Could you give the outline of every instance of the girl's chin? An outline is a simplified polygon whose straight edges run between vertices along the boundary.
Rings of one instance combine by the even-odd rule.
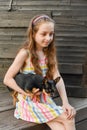
[[[50,45],[48,44],[44,44],[44,47],[48,47]]]

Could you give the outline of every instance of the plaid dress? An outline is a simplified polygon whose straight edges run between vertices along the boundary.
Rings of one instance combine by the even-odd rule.
[[[50,121],[59,116],[63,111],[62,107],[61,106],[57,106],[51,97],[49,96],[44,92],[42,92],[40,96],[40,102],[38,102],[34,97],[32,101],[30,98],[30,97],[22,95],[23,94],[18,94],[18,102],[16,102],[16,107],[14,112],[14,116],[18,119],[21,119],[29,122],[40,123],[38,124],[43,123],[45,123]],[[46,62],[46,58],[44,57],[43,59],[39,60],[39,64],[40,64],[42,70],[43,76],[45,76],[47,69]],[[23,73],[35,73],[34,70],[34,69],[31,62],[29,60],[29,64],[27,68],[26,66],[23,70]]]

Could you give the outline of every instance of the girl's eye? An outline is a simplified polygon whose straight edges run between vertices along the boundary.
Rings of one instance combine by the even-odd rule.
[[[45,33],[40,34],[43,36],[44,36],[48,35]],[[49,36],[53,36],[54,33],[50,33]]]
[[[50,36],[53,36],[53,33],[50,33]]]
[[[44,33],[40,35],[44,36],[47,34]]]

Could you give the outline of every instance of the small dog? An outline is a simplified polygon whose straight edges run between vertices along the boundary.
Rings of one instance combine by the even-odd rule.
[[[15,77],[16,78],[14,78],[19,87],[21,88],[25,91],[30,94],[30,98],[33,99],[36,95],[36,100],[40,102],[40,97],[39,97],[40,95],[35,94],[36,89],[40,88],[39,89],[39,90],[41,93],[44,89],[44,93],[45,92],[50,95],[51,93],[51,97],[54,92],[55,86],[58,81],[59,83],[60,77],[58,77],[54,80],[48,80],[45,76],[45,78],[42,76],[38,74],[34,74],[30,73],[26,74],[22,73],[18,73]],[[12,92],[13,102],[14,106],[17,101],[17,98],[18,92],[14,91]]]

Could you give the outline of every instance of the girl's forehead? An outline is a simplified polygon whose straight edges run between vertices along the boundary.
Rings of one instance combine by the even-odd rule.
[[[47,23],[43,23],[39,25],[38,31],[54,31],[54,23],[50,22],[45,22]]]

